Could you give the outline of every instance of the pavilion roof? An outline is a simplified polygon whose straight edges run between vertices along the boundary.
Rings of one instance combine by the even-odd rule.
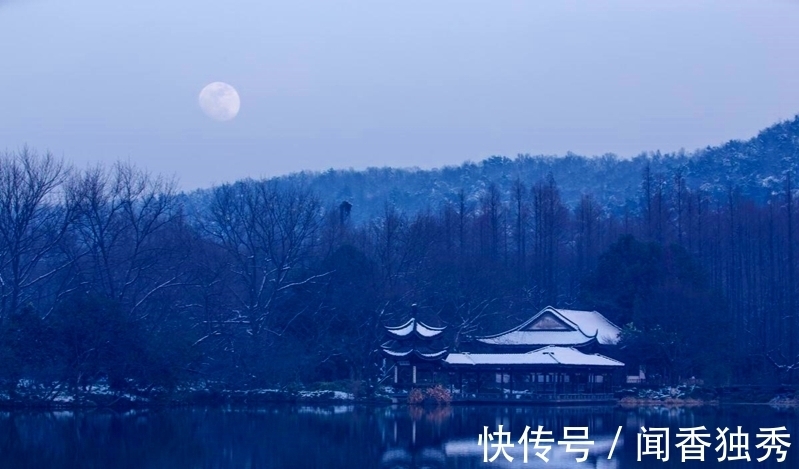
[[[405,338],[415,333],[419,338],[431,339],[440,335],[445,329],[445,327],[436,327],[425,324],[413,317],[403,324],[399,326],[392,327],[386,326],[386,330],[389,335],[395,338]]]
[[[446,348],[437,349],[428,347],[415,347],[411,345],[401,344],[395,341],[389,341],[381,346],[382,351],[386,356],[394,358],[408,358],[413,357],[425,360],[436,360],[444,358],[448,352]]]
[[[479,342],[490,345],[522,346],[567,345],[579,346],[595,341],[602,345],[615,345],[618,341],[621,330],[601,314],[595,311],[585,311],[553,308],[548,306],[520,325],[512,329],[498,334],[475,338]]]
[[[549,346],[525,353],[496,353],[486,354],[478,353],[474,354],[468,353],[450,353],[445,360],[448,365],[459,366],[529,366],[533,365],[568,366],[623,367],[624,363],[599,354],[586,354],[572,347]]]

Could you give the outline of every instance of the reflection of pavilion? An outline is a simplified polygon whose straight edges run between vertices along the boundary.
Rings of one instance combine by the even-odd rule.
[[[618,467],[618,461],[621,457],[623,446],[623,437],[620,438],[613,450],[613,456],[608,459],[613,442],[614,435],[590,436],[594,444],[590,446],[581,446],[589,448],[588,459],[580,463],[576,462],[575,458],[581,455],[577,453],[569,453],[565,451],[565,445],[549,444],[552,448],[545,454],[549,461],[545,462],[534,455],[535,451],[532,447],[528,448],[528,463],[531,467],[564,468],[578,468],[614,469]],[[451,440],[444,444],[445,458],[467,458],[483,462],[483,447],[479,446],[476,439],[467,439]],[[497,467],[519,467],[523,460],[523,446],[514,441],[514,447],[507,449],[506,453],[514,458],[512,464],[500,455],[491,465]],[[493,456],[493,449],[488,453]]]
[[[378,468],[397,468],[490,467],[483,462],[483,447],[478,444],[478,437],[484,426],[488,426],[490,431],[497,431],[501,423],[506,431],[510,430],[513,447],[506,450],[515,459],[511,464],[500,455],[490,466],[495,467],[522,467],[523,447],[518,440],[525,425],[535,428],[539,425],[552,432],[553,443],[547,443],[551,448],[547,454],[548,464],[534,456],[534,451],[528,454],[529,467],[616,469],[624,458],[624,431],[620,436],[613,449],[612,459],[608,459],[618,425],[623,423],[614,412],[614,406],[555,406],[539,407],[479,406],[475,407],[449,406],[445,411],[435,408],[416,406],[397,406],[386,409],[381,423],[382,445]],[[588,459],[580,464],[574,461],[581,453],[566,452],[566,446],[556,444],[563,439],[563,429],[568,426],[588,428],[588,438],[594,445],[577,447],[588,448]],[[489,449],[489,457],[493,456],[495,449]]]
[[[441,425],[451,417],[451,411],[450,407],[430,409],[418,406],[410,406],[397,414],[393,414],[392,425],[383,435],[383,442],[389,446],[382,454],[379,467],[397,469],[426,468],[434,469],[446,467],[446,455],[443,450],[443,441],[434,436],[440,431]]]
[[[623,363],[599,353],[614,350],[621,330],[596,311],[583,311],[559,309],[547,307],[517,327],[499,334],[474,338],[462,346],[465,350],[451,354],[443,344],[444,328],[430,326],[418,320],[414,308],[414,316],[402,326],[385,328],[389,339],[382,347],[384,355],[393,362],[393,384],[400,389],[422,385],[443,384],[460,400],[506,400],[549,402],[599,401],[612,400],[612,384],[614,375],[624,367]]]
[[[446,467],[446,454],[442,450],[437,448],[427,447],[428,448],[415,449],[397,448],[386,450],[382,455],[379,467],[395,469],[428,468],[433,469]]]

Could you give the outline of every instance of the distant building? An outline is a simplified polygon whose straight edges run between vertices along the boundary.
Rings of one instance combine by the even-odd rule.
[[[387,335],[395,337],[383,346],[384,356],[394,359],[394,382],[397,387],[437,382],[448,385],[455,395],[462,398],[527,399],[550,401],[574,401],[611,399],[614,376],[623,376],[624,363],[598,352],[612,352],[619,340],[621,330],[598,312],[561,309],[546,307],[518,326],[499,334],[475,337],[462,345],[463,351],[449,353],[441,341],[444,329],[427,326],[413,318],[401,326],[385,328]],[[412,381],[403,380],[402,366],[413,366]],[[422,367],[425,371],[424,379],[420,379],[418,372]]]

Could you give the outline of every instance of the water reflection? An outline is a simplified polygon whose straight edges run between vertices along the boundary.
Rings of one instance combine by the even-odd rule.
[[[716,464],[715,439],[706,451],[705,463],[681,463],[674,436],[680,427],[705,426],[714,439],[717,427],[741,427],[750,434],[749,449],[753,459],[763,454],[756,446],[758,428],[785,425],[792,436],[799,426],[796,410],[753,406],[714,408],[522,407],[458,407],[429,409],[401,406],[382,408],[351,406],[318,407],[308,406],[279,406],[253,409],[189,409],[116,412],[0,412],[0,467],[49,468],[270,468],[309,467],[332,468],[434,468],[523,467],[574,468],[682,467],[703,467]],[[563,445],[551,444],[548,464],[536,457],[531,446],[528,465],[522,462],[523,450],[517,441],[527,425],[535,429],[539,425],[552,432],[556,441],[562,439],[564,427],[587,427],[592,445],[587,462],[576,463],[579,453],[568,453]],[[664,464],[653,459],[637,463],[637,435],[641,427],[668,426],[672,431],[670,462]],[[514,446],[506,451],[514,459],[512,463],[499,456],[494,463],[483,463],[483,449],[476,441],[484,426],[495,432],[500,424],[510,432]],[[773,458],[759,467],[794,467],[796,447],[788,449],[787,461],[778,465]],[[611,458],[607,459],[619,425],[623,428]],[[738,463],[723,462],[724,467],[743,467]]]
[[[587,427],[594,444],[590,446],[588,460],[578,464],[575,459],[582,454],[567,451],[565,446],[553,444],[546,454],[547,462],[534,456],[536,451],[530,444],[527,465],[552,467],[556,469],[577,467],[606,469],[619,467],[618,460],[607,460],[618,426],[612,427],[614,409],[610,407],[456,407],[450,409],[410,409],[411,423],[403,422],[400,412],[393,416],[396,425],[411,425],[411,441],[398,435],[384,454],[381,467],[391,468],[452,467],[462,468],[481,467],[523,467],[523,448],[517,441],[527,426],[553,431],[552,437],[556,440],[561,439],[564,427]],[[486,425],[492,431],[496,431],[499,425],[511,432],[510,440],[515,446],[505,451],[514,461],[508,461],[502,454],[489,464],[483,462],[485,448],[477,444],[477,438]],[[620,436],[614,451],[620,451],[624,444],[624,437]],[[421,438],[417,436],[421,423],[428,434]],[[489,449],[488,456],[494,456],[495,449]]]

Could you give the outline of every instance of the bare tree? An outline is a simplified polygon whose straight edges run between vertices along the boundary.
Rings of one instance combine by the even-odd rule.
[[[174,238],[180,236],[181,212],[176,200],[175,180],[152,175],[128,163],[119,162],[110,171],[100,167],[89,168],[71,180],[69,187],[71,198],[77,201],[77,214],[74,225],[75,250],[72,257],[79,259],[81,282],[100,294],[126,305],[131,313],[138,313],[146,302],[165,289],[180,284],[180,267],[186,257],[186,244]]]
[[[307,309],[308,305],[287,307],[286,300],[295,292],[308,287],[322,278],[325,274],[306,275],[321,218],[320,202],[309,190],[297,187],[279,187],[276,181],[247,181],[222,186],[214,190],[209,216],[205,224],[205,230],[229,255],[229,267],[235,278],[230,287],[236,306],[224,323],[243,325],[248,334],[256,338],[267,332],[272,336],[280,336],[294,319]]]
[[[69,260],[59,259],[49,263],[45,261],[52,257],[58,244],[64,236],[73,213],[73,204],[65,198],[61,185],[70,170],[48,153],[41,156],[25,148],[17,153],[0,155],[0,320],[15,312],[28,301],[31,290],[69,265]]]
[[[405,252],[402,248],[403,238],[407,230],[408,221],[406,217],[396,209],[393,205],[386,203],[384,207],[384,213],[382,217],[373,221],[371,228],[373,234],[375,251],[387,286],[392,287],[395,283],[401,267],[405,262]]]

